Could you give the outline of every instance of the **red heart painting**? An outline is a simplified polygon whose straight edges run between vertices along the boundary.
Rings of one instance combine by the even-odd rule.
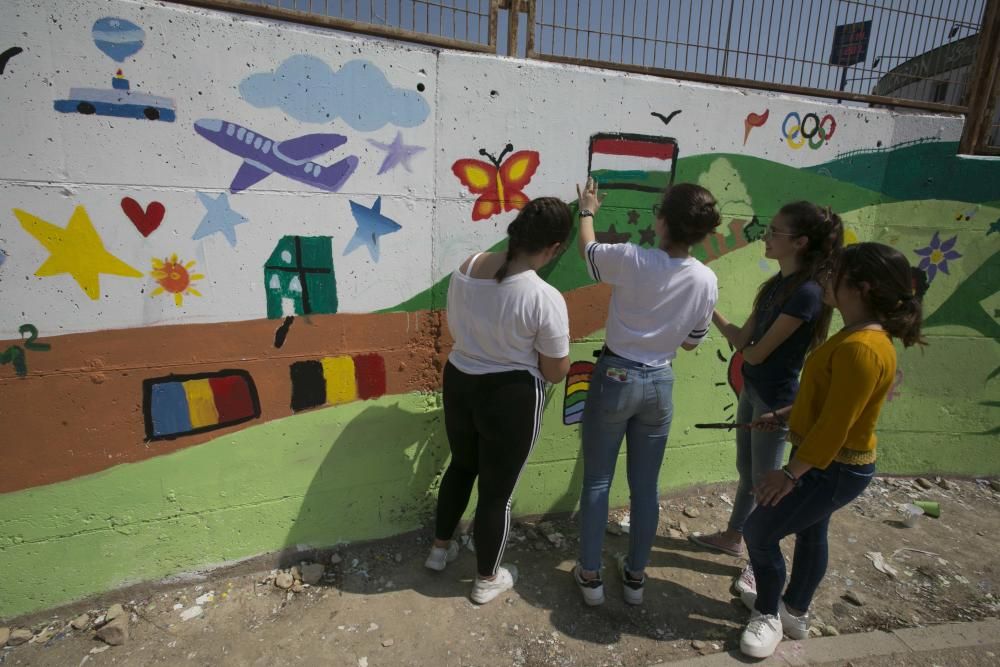
[[[142,206],[135,200],[129,197],[126,197],[121,200],[121,207],[123,211],[139,232],[145,237],[147,237],[158,228],[164,217],[165,213],[165,207],[159,202],[153,201],[143,210]]]

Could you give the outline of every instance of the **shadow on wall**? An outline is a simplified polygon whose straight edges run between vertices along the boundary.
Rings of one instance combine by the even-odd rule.
[[[428,395],[428,411],[412,412],[395,405],[374,405],[368,407],[343,427],[315,474],[304,495],[300,510],[291,527],[285,543],[289,545],[329,546],[352,538],[347,536],[363,535],[371,539],[388,536],[427,525],[432,519],[437,487],[448,457],[448,448],[444,432],[443,411],[436,396]]]

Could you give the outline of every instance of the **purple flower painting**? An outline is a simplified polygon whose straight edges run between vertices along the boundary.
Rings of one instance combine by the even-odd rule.
[[[948,262],[963,256],[953,249],[957,241],[957,235],[946,241],[940,241],[940,232],[935,232],[928,246],[914,250],[916,254],[923,257],[917,268],[926,271],[928,283],[932,282],[939,271],[950,276]]]

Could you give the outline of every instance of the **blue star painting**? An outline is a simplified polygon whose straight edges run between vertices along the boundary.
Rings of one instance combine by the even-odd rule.
[[[380,255],[379,251],[378,238],[383,235],[396,232],[401,229],[401,225],[380,213],[381,203],[381,197],[378,197],[370,209],[353,201],[350,201],[351,210],[357,224],[357,230],[345,248],[344,255],[348,254],[363,244],[367,246],[373,260],[377,262]]]
[[[237,240],[235,230],[236,225],[248,222],[247,218],[232,210],[229,204],[227,193],[221,193],[215,200],[207,194],[199,192],[197,196],[206,209],[206,213],[192,237],[193,240],[198,240],[210,235],[217,233],[223,234],[231,246],[235,247]]]
[[[421,146],[403,144],[402,133],[397,131],[396,137],[391,144],[387,144],[376,141],[372,139],[368,139],[369,143],[378,148],[387,152],[377,175],[384,174],[400,164],[405,168],[407,172],[412,172],[409,161],[412,156],[426,149]]]

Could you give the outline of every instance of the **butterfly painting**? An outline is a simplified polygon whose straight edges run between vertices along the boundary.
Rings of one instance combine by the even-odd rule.
[[[452,164],[452,170],[465,187],[472,193],[479,196],[473,207],[472,221],[484,220],[502,212],[522,209],[530,200],[522,190],[530,181],[540,163],[538,152],[525,150],[513,152],[513,145],[508,143],[497,158],[480,148],[479,154],[489,159],[490,163],[475,159],[461,159]]]

